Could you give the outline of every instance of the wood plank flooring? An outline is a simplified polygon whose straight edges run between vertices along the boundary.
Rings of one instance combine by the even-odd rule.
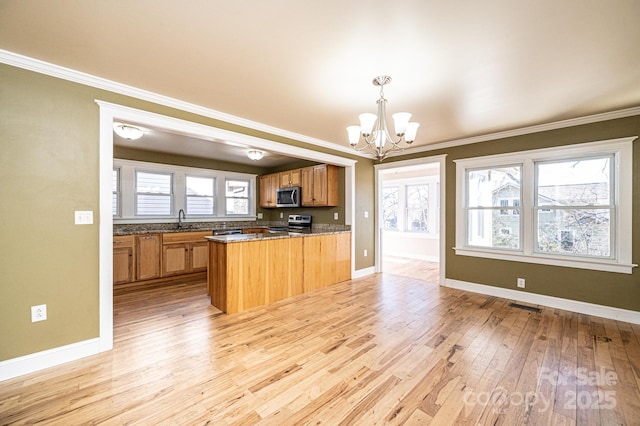
[[[152,287],[142,291],[124,290],[115,295],[115,343],[112,351],[0,383],[0,424],[78,425],[82,424],[197,425],[291,425],[312,424],[335,425],[417,424],[448,425],[575,425],[636,425],[640,423],[640,326],[548,308],[538,313],[509,306],[508,300],[440,287],[426,281],[388,273],[342,283],[236,315],[223,315],[209,304],[204,280]]]

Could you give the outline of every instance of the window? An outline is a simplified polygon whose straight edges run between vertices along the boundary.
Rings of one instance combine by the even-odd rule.
[[[406,199],[407,225],[409,231],[416,232],[428,232],[428,215],[429,193],[429,184],[419,184],[417,185],[407,185],[406,189],[407,193]]]
[[[203,215],[210,216],[214,215],[215,209],[214,202],[215,198],[214,197],[215,179],[207,177],[197,177],[186,175],[186,215]]]
[[[383,210],[383,227],[387,230],[398,230],[398,220],[399,198],[399,186],[383,187],[383,200],[382,204]]]
[[[612,174],[613,156],[608,155],[592,158],[576,158],[567,160],[535,163],[535,186],[536,251],[542,253],[574,255],[586,257],[595,257],[610,258],[612,254],[612,219],[616,212]],[[541,214],[542,209],[547,210],[546,214]]]
[[[249,181],[231,180],[226,180],[226,187],[225,195],[226,199],[226,215],[244,215],[248,214],[249,204]]]
[[[628,273],[637,265],[631,264],[632,141],[633,137],[606,141],[468,159],[456,160],[457,186],[456,241],[456,254],[461,255]]]
[[[412,177],[404,177],[396,178],[392,175],[384,184],[382,190],[382,225],[384,230],[390,231],[420,233],[427,234],[431,233],[437,234],[439,230],[438,225],[439,212],[437,203],[438,199],[437,192],[439,190],[436,177],[432,176],[416,178]]]
[[[157,173],[136,171],[136,215],[141,216],[167,216],[171,215],[172,201],[172,175],[169,173]]]
[[[120,180],[120,169],[115,167],[112,171],[112,215],[115,217],[120,215],[120,185],[121,187]]]
[[[466,205],[468,218],[467,223],[468,228],[466,246],[487,247],[497,249],[518,250],[521,246],[520,234],[521,222],[518,214],[519,210],[521,195],[521,165],[506,165],[506,166],[469,170],[466,177],[467,195]],[[506,209],[510,206],[518,208]]]
[[[112,184],[113,188],[112,208],[114,223],[120,224],[137,223],[178,223],[178,211],[184,210],[185,214],[184,222],[205,222],[254,219],[256,215],[255,193],[256,175],[244,173],[197,168],[120,159],[114,159]]]

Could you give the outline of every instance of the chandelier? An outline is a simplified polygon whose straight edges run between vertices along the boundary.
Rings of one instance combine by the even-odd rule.
[[[385,84],[391,83],[391,77],[387,76],[379,76],[373,79],[373,84],[380,87],[380,97],[377,101],[377,115],[372,113],[364,113],[359,115],[360,122],[360,126],[351,126],[347,127],[348,136],[350,145],[357,151],[364,151],[374,155],[378,161],[383,161],[390,153],[406,149],[400,145],[404,139],[407,148],[415,139],[419,123],[409,121],[411,114],[406,112],[399,112],[392,115],[394,122],[395,133],[396,139],[391,136],[387,127],[386,118],[386,105],[387,101],[384,97],[383,89]],[[364,142],[360,147],[361,137]]]

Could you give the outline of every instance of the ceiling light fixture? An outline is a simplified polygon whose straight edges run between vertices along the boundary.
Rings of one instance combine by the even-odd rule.
[[[248,158],[255,161],[259,160],[263,158],[265,153],[263,151],[257,150],[249,150],[247,153]]]
[[[136,140],[143,136],[144,134],[143,130],[137,127],[121,123],[114,123],[113,127],[116,134],[123,138],[127,140]]]
[[[382,161],[392,152],[401,151],[409,146],[415,139],[419,123],[409,121],[411,114],[406,112],[400,112],[392,115],[394,121],[395,133],[397,137],[395,140],[391,137],[387,127],[386,118],[386,105],[387,101],[384,97],[383,89],[385,84],[391,83],[391,77],[387,76],[379,76],[373,79],[373,84],[380,87],[380,97],[377,101],[378,106],[377,111],[377,115],[372,113],[364,113],[359,115],[360,122],[360,126],[348,126],[347,130],[350,144],[355,150],[360,151],[366,150],[375,156],[377,160]],[[361,136],[364,141],[364,146],[359,146]],[[406,147],[400,146],[404,138]]]

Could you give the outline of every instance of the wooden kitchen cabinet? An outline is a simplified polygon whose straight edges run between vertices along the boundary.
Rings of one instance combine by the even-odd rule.
[[[161,277],[161,252],[162,238],[161,234],[145,234],[141,235],[136,235],[135,240],[136,280],[145,280],[157,278]]]
[[[304,251],[303,255],[304,263],[304,291],[306,292],[351,279],[351,233],[328,234],[327,235],[309,236],[304,238]]]
[[[206,271],[208,259],[208,247],[207,242],[203,237],[211,235],[211,231],[203,231],[201,232],[190,232],[168,233],[164,234],[162,248],[162,277]]]
[[[279,187],[282,188],[293,187],[297,187],[301,186],[301,169],[295,169],[279,173]]]
[[[259,181],[260,207],[265,208],[276,208],[276,193],[278,188],[279,182],[279,174],[277,173],[272,174],[260,176]]]
[[[301,169],[301,177],[302,195],[301,202],[302,206],[338,206],[338,170],[337,166],[322,164]]]
[[[135,241],[133,235],[128,235],[124,236],[113,236],[113,284],[122,284],[134,281],[134,251]]]

